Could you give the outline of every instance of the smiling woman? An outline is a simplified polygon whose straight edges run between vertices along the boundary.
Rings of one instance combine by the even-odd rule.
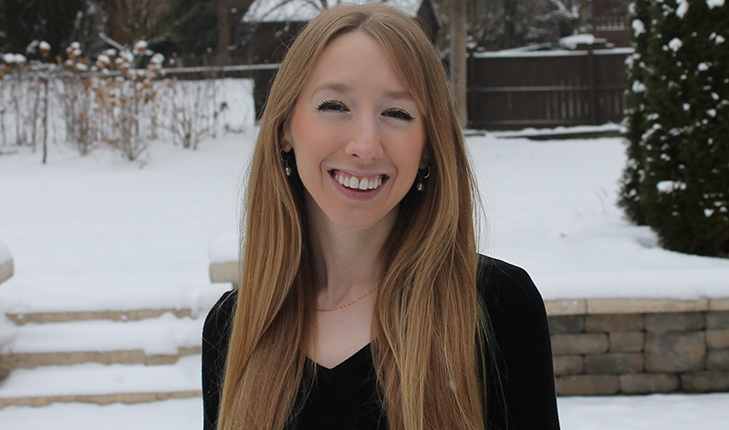
[[[291,47],[274,82],[262,120],[248,185],[240,287],[224,296],[208,315],[203,334],[203,388],[206,430],[269,429],[551,429],[558,428],[548,328],[542,300],[526,272],[512,265],[476,254],[472,212],[473,180],[456,114],[437,53],[414,21],[388,5],[332,7],[308,24]]]
[[[384,50],[373,37],[359,31],[342,35],[331,42],[311,72],[299,96],[290,120],[285,123],[282,142],[284,152],[293,150],[296,157],[298,172],[306,190],[307,206],[323,213],[315,223],[332,223],[330,228],[343,227],[361,230],[369,229],[368,235],[377,229],[379,237],[386,237],[394,222],[397,212],[396,207],[412,187],[419,167],[425,169],[426,163],[423,150],[426,138],[424,122],[415,102]]]

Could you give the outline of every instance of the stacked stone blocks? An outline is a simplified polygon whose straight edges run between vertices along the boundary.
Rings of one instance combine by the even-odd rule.
[[[663,312],[549,315],[558,395],[601,395],[667,393],[676,392],[695,393],[729,391],[729,311]]]

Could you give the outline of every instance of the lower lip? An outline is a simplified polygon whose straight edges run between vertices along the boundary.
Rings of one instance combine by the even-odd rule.
[[[338,182],[332,175],[329,175],[335,187],[339,193],[350,199],[364,201],[370,200],[375,198],[386,184],[384,181],[379,187],[375,189],[363,190],[356,190],[346,187]]]

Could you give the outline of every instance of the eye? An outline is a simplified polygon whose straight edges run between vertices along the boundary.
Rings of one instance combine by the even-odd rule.
[[[383,115],[393,118],[406,121],[412,121],[416,119],[405,110],[401,108],[392,108],[385,111]]]
[[[317,111],[328,111],[341,112],[348,111],[347,106],[343,102],[336,100],[325,100],[316,107]]]

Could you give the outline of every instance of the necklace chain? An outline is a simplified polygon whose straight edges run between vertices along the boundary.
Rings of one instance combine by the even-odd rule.
[[[329,312],[338,310],[349,306],[363,299],[373,293],[378,288],[377,286],[371,290],[358,298],[350,302],[340,306],[334,308],[326,309],[321,309],[317,308],[316,310],[320,312]]]

